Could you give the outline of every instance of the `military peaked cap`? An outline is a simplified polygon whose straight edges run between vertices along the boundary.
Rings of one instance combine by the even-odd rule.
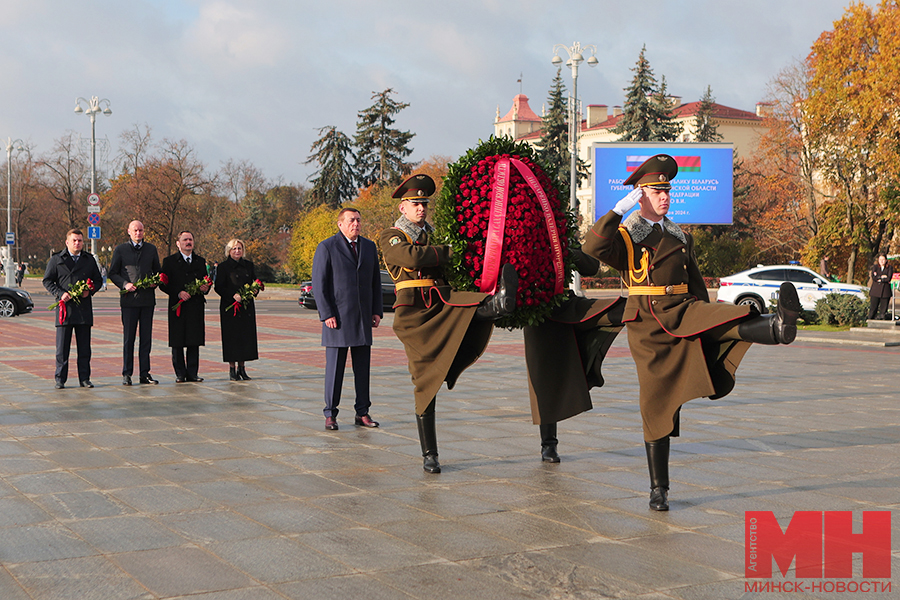
[[[423,174],[416,174],[411,176],[401,183],[393,193],[392,197],[422,203],[428,203],[428,198],[435,192],[436,186],[434,181],[429,175]]]
[[[658,154],[648,159],[643,163],[625,180],[624,185],[633,185],[637,187],[649,187],[662,190],[668,190],[672,187],[670,183],[677,175],[678,171],[678,167],[675,159],[671,156],[664,154]]]

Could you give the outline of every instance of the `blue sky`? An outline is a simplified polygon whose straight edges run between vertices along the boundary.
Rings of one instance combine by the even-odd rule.
[[[24,139],[38,155],[51,150],[55,140],[70,129],[89,137],[89,119],[73,112],[76,96],[109,98],[114,115],[97,118],[97,136],[108,136],[115,153],[122,131],[149,124],[155,138],[186,139],[212,171],[229,159],[250,161],[272,180],[303,183],[312,171],[303,164],[319,127],[333,125],[352,136],[359,110],[369,105],[372,93],[392,86],[398,93],[394,98],[412,105],[399,115],[398,126],[412,131],[415,161],[434,155],[456,157],[492,133],[497,106],[504,115],[521,87],[538,114],[556,70],[550,61],[554,44],[596,44],[599,66],[579,70],[579,97],[586,103],[621,105],[642,45],[658,78],[665,74],[670,92],[688,101],[698,100],[708,84],[720,103],[751,111],[765,96],[768,81],[791,62],[805,57],[816,38],[842,16],[848,2],[829,0],[689,1],[648,0],[640,3],[557,0],[418,2],[402,0],[257,0],[251,3],[232,0],[83,0],[76,3],[53,0],[0,0],[0,75],[3,87],[0,136]],[[571,76],[564,70],[566,85],[571,88]]]

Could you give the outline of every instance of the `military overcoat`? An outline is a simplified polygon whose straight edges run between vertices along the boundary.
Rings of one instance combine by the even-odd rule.
[[[387,269],[398,286],[393,325],[393,330],[404,345],[415,390],[416,413],[421,415],[435,397],[444,381],[452,388],[461,373],[478,359],[487,346],[492,330],[492,321],[473,321],[478,304],[488,296],[482,293],[453,291],[446,283],[442,268],[450,259],[450,246],[430,245],[428,232],[423,231],[413,243],[406,231],[396,228],[388,228],[379,235],[379,243]],[[431,282],[408,287],[403,287],[410,282]]]
[[[666,217],[662,230],[652,229],[635,211],[623,223],[620,215],[611,210],[595,223],[584,244],[584,251],[621,272],[628,286],[687,286],[687,292],[652,295],[629,294],[623,319],[628,331],[629,346],[637,368],[640,387],[640,403],[645,441],[653,441],[669,435],[678,435],[677,413],[680,406],[689,400],[700,397],[719,398],[733,390],[735,372],[750,343],[732,339],[722,339],[720,335],[751,315],[749,307],[729,304],[712,304],[694,255],[692,238]],[[642,281],[628,281],[630,269],[645,276]],[[629,238],[631,242],[631,254],[629,258]]]

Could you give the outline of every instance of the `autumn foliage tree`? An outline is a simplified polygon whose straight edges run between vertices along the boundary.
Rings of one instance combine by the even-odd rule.
[[[309,279],[312,275],[312,267],[315,250],[319,243],[337,232],[337,216],[340,211],[325,205],[320,205],[301,216],[294,226],[288,259],[289,268],[298,279]]]
[[[177,141],[163,140],[162,144],[136,166],[134,171],[121,173],[112,183],[112,187],[106,196],[104,211],[113,214],[126,212],[130,214],[130,219],[138,219],[144,223],[147,239],[156,244],[161,252],[172,253],[176,236],[183,229],[190,229],[197,235],[196,226],[201,223],[199,201],[209,196],[212,190],[212,181],[206,173],[203,163],[196,159],[192,147],[184,140]]]
[[[847,249],[847,280],[863,278],[869,259],[889,241],[897,229],[899,217],[888,190],[895,185],[900,168],[900,101],[897,94],[900,84],[900,6],[896,0],[883,0],[876,9],[861,3],[852,3],[833,30],[824,32],[814,44],[806,63],[810,73],[808,98],[804,104],[806,133],[816,153],[819,171],[842,209],[839,223],[830,223],[829,230],[835,241]],[[835,211],[830,211],[831,219],[836,217]]]

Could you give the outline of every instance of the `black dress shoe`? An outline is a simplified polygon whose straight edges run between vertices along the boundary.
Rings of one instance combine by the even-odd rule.
[[[237,373],[239,377],[243,380],[247,381],[251,380],[251,379],[247,373],[244,366],[239,366],[237,369]]]
[[[190,376],[186,378],[186,381],[191,382],[200,382],[204,381],[204,378],[200,377],[194,377]]]
[[[177,376],[175,381],[177,382],[175,383],[184,383],[186,380],[186,378]]]
[[[662,487],[654,487],[651,491],[649,506],[653,511],[669,511],[669,505],[667,499],[667,489]]]
[[[123,378],[122,385],[127,386],[132,386],[132,380],[131,376],[127,375],[124,375]]]
[[[143,384],[150,384],[154,385],[159,383],[157,379],[156,381],[151,375],[146,375],[148,376],[144,376],[140,377],[140,383]]]
[[[339,428],[335,417],[326,417],[325,422],[325,430],[338,430]]]
[[[371,428],[375,428],[379,427],[379,423],[371,419],[369,415],[365,415],[361,416],[355,416],[355,425],[360,426]]]
[[[237,371],[235,367],[230,367],[229,372],[229,377],[230,381],[240,381],[241,379],[237,373]]]
[[[94,384],[88,379],[80,381],[80,387],[93,388],[94,388]]]
[[[64,389],[65,386],[63,381],[57,380],[56,379],[55,385],[55,389]]]

